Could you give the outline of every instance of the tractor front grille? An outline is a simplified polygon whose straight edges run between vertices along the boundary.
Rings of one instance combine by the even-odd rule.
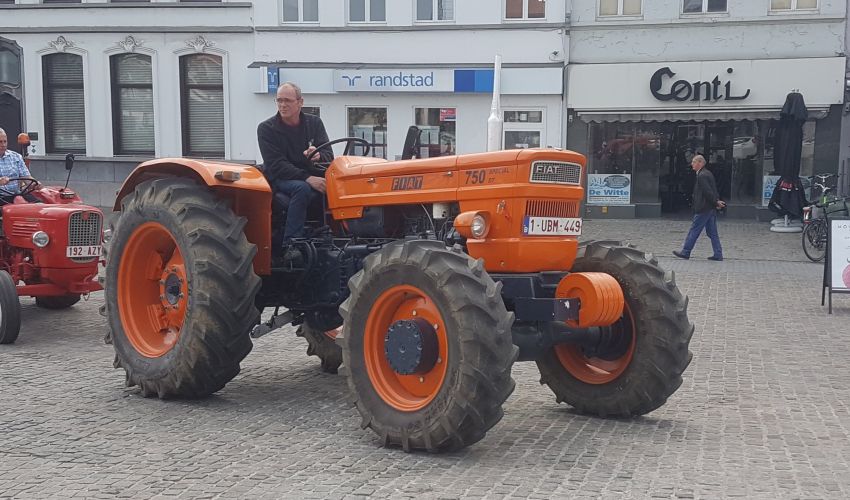
[[[532,163],[531,169],[530,182],[535,183],[545,183],[581,185],[581,166],[576,164],[563,162],[537,161]]]
[[[526,216],[531,217],[546,217],[569,218],[577,218],[579,215],[579,203],[574,201],[546,200],[528,200],[526,204]]]
[[[102,217],[98,212],[90,211],[81,211],[72,213],[69,220],[68,235],[68,246],[97,246],[101,244],[101,239]],[[70,259],[76,262],[84,263],[97,259],[93,257],[76,257]]]

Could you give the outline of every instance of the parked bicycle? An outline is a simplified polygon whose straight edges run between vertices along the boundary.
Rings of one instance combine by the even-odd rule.
[[[850,215],[850,209],[848,205],[849,198],[832,198],[828,195],[833,191],[832,187],[826,185],[826,180],[836,175],[833,174],[823,174],[814,176],[821,182],[814,182],[814,188],[820,189],[820,201],[803,208],[803,220],[805,227],[802,233],[802,244],[804,252],[811,261],[817,262],[825,259],[828,235],[828,223],[830,215]]]

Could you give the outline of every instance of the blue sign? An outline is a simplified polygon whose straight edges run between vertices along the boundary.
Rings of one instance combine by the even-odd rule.
[[[493,89],[494,71],[490,69],[465,69],[461,70],[443,69],[404,69],[350,70],[335,70],[333,78],[335,92],[433,92],[456,93],[492,93]]]
[[[269,93],[276,93],[280,81],[278,68],[267,68],[267,87]]]

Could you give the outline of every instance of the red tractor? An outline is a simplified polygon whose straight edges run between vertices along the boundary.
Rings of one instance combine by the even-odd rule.
[[[119,210],[107,257],[105,310],[117,368],[125,370],[127,386],[138,386],[143,397],[200,398],[222,389],[240,370],[240,363],[252,348],[252,339],[284,325],[297,325],[325,369],[345,376],[364,428],[372,428],[384,445],[432,451],[456,450],[476,442],[503,417],[502,406],[516,386],[510,372],[515,361],[534,361],[555,399],[588,414],[623,417],[646,414],[661,406],[680,385],[691,356],[688,346],[694,329],[687,316],[687,300],[652,256],[614,241],[579,243],[585,160],[579,153],[553,149],[533,149],[396,161],[346,155],[353,143],[366,155],[369,145],[360,139],[347,138],[321,145],[318,150],[346,141],[346,152],[326,167],[327,197],[310,220],[308,237],[293,242],[280,258],[272,245],[273,220],[282,220],[288,200],[272,192],[260,169],[251,166],[176,158],[149,161],[135,168],[120,190],[114,209]],[[260,311],[275,307],[273,318],[261,324]]]
[[[19,334],[21,317],[19,296],[33,296],[37,306],[49,309],[62,309],[70,307],[79,301],[81,297],[102,288],[97,279],[98,267],[101,257],[103,213],[98,208],[82,204],[81,197],[66,187],[42,186],[33,178],[12,178],[9,182],[18,182],[19,189],[0,186],[0,199],[2,218],[2,233],[0,237],[0,338],[0,344],[14,343]],[[69,154],[65,159],[69,177],[75,159]],[[18,138],[25,151],[30,142],[25,133]]]

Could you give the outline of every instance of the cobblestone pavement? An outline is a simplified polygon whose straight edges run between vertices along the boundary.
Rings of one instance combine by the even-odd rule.
[[[347,401],[343,379],[320,373],[317,360],[304,355],[306,344],[289,329],[258,339],[239,376],[215,396],[199,401],[164,401],[146,399],[123,387],[123,372],[112,369],[112,348],[103,344],[104,320],[97,314],[101,293],[65,312],[38,310],[31,299],[23,299],[23,330],[17,344],[0,347],[0,497],[25,498],[336,498],[364,496],[402,498],[832,498],[850,498],[850,297],[837,296],[832,317],[820,305],[821,266],[804,261],[797,234],[771,234],[766,223],[720,222],[727,260],[721,263],[705,261],[711,249],[703,238],[690,261],[672,260],[669,253],[681,244],[688,222],[656,221],[587,221],[585,238],[627,239],[658,255],[663,265],[676,271],[680,288],[690,296],[690,317],[697,329],[690,348],[695,354],[680,390],[661,408],[645,417],[627,420],[603,420],[576,415],[541,386],[533,363],[515,365],[516,391],[506,403],[504,419],[481,442],[461,452],[446,455],[414,454],[380,448],[373,433],[359,428],[360,419]]]

